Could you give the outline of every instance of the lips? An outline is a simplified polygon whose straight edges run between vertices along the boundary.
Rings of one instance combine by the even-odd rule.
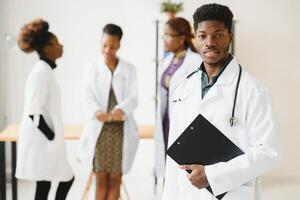
[[[205,51],[204,54],[206,57],[213,57],[218,56],[220,52],[217,50],[208,50],[210,51]]]
[[[215,49],[207,49],[202,52],[207,53],[211,53],[211,52],[215,53],[219,53],[219,50]]]

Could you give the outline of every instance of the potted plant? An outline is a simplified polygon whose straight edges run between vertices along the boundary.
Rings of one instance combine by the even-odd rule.
[[[183,4],[181,3],[174,3],[169,0],[170,1],[164,2],[162,2],[161,5],[161,12],[166,13],[168,18],[169,19],[170,19],[174,18],[177,13],[183,10]]]

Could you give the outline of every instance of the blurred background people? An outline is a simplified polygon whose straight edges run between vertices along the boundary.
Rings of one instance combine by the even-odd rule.
[[[120,187],[122,175],[128,172],[133,162],[139,139],[136,122],[133,116],[133,112],[137,106],[137,80],[135,67],[116,55],[120,47],[120,42],[123,34],[122,30],[119,26],[112,24],[107,24],[103,29],[103,34],[101,40],[101,50],[102,55],[96,61],[89,64],[86,70],[84,81],[83,99],[87,115],[84,134],[81,139],[81,157],[89,163],[93,165],[93,171],[96,176],[96,200],[118,200],[120,196]]]
[[[193,70],[199,67],[202,61],[201,57],[197,54],[194,46],[192,40],[194,36],[190,24],[186,19],[178,17],[168,20],[165,26],[163,38],[165,51],[171,52],[163,61],[162,65],[159,69],[158,84],[158,100],[156,116],[155,146],[155,175],[158,177],[164,177],[165,171],[165,167],[166,151],[168,142],[169,126],[171,113],[172,109],[169,105],[169,96],[174,88]]]
[[[55,200],[65,200],[69,190],[74,180],[73,173],[67,159],[65,147],[64,133],[61,109],[61,100],[59,86],[55,78],[53,70],[57,67],[55,61],[63,55],[63,46],[59,43],[58,39],[53,33],[49,32],[49,23],[41,19],[37,19],[23,26],[19,35],[18,42],[20,49],[27,53],[36,52],[40,59],[36,62],[28,76],[25,89],[25,105],[24,114],[20,125],[17,160],[16,177],[22,179],[36,181],[36,187],[35,200],[47,200],[49,191],[51,186],[51,181],[56,181],[60,182],[56,192]]]

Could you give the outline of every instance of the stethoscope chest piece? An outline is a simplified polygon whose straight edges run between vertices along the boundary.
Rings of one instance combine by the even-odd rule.
[[[236,126],[237,126],[237,119],[235,117],[231,117],[230,120],[230,125],[231,127]]]

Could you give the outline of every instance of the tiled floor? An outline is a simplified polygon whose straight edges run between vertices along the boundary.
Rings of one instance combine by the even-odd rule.
[[[160,179],[157,189],[157,195],[154,195],[154,191],[153,166],[154,155],[153,146],[153,140],[141,140],[136,159],[132,169],[130,173],[124,176],[123,181],[129,194],[131,200],[160,200],[159,194],[161,193],[161,190],[162,181]],[[290,176],[292,177],[272,176],[267,176],[263,178],[263,194],[264,200],[300,200],[300,177]],[[68,142],[68,154],[76,175],[76,179],[69,193],[68,200],[81,200],[83,190],[88,174],[88,172],[79,165],[76,160],[77,142]],[[18,200],[33,200],[35,186],[33,183],[24,181],[19,181]],[[52,200],[57,184],[53,184],[50,194],[49,200]],[[90,200],[94,199],[94,187],[91,187],[89,198]],[[11,200],[11,190],[8,184],[8,196],[7,200]],[[122,190],[122,200],[127,200],[124,190]]]

